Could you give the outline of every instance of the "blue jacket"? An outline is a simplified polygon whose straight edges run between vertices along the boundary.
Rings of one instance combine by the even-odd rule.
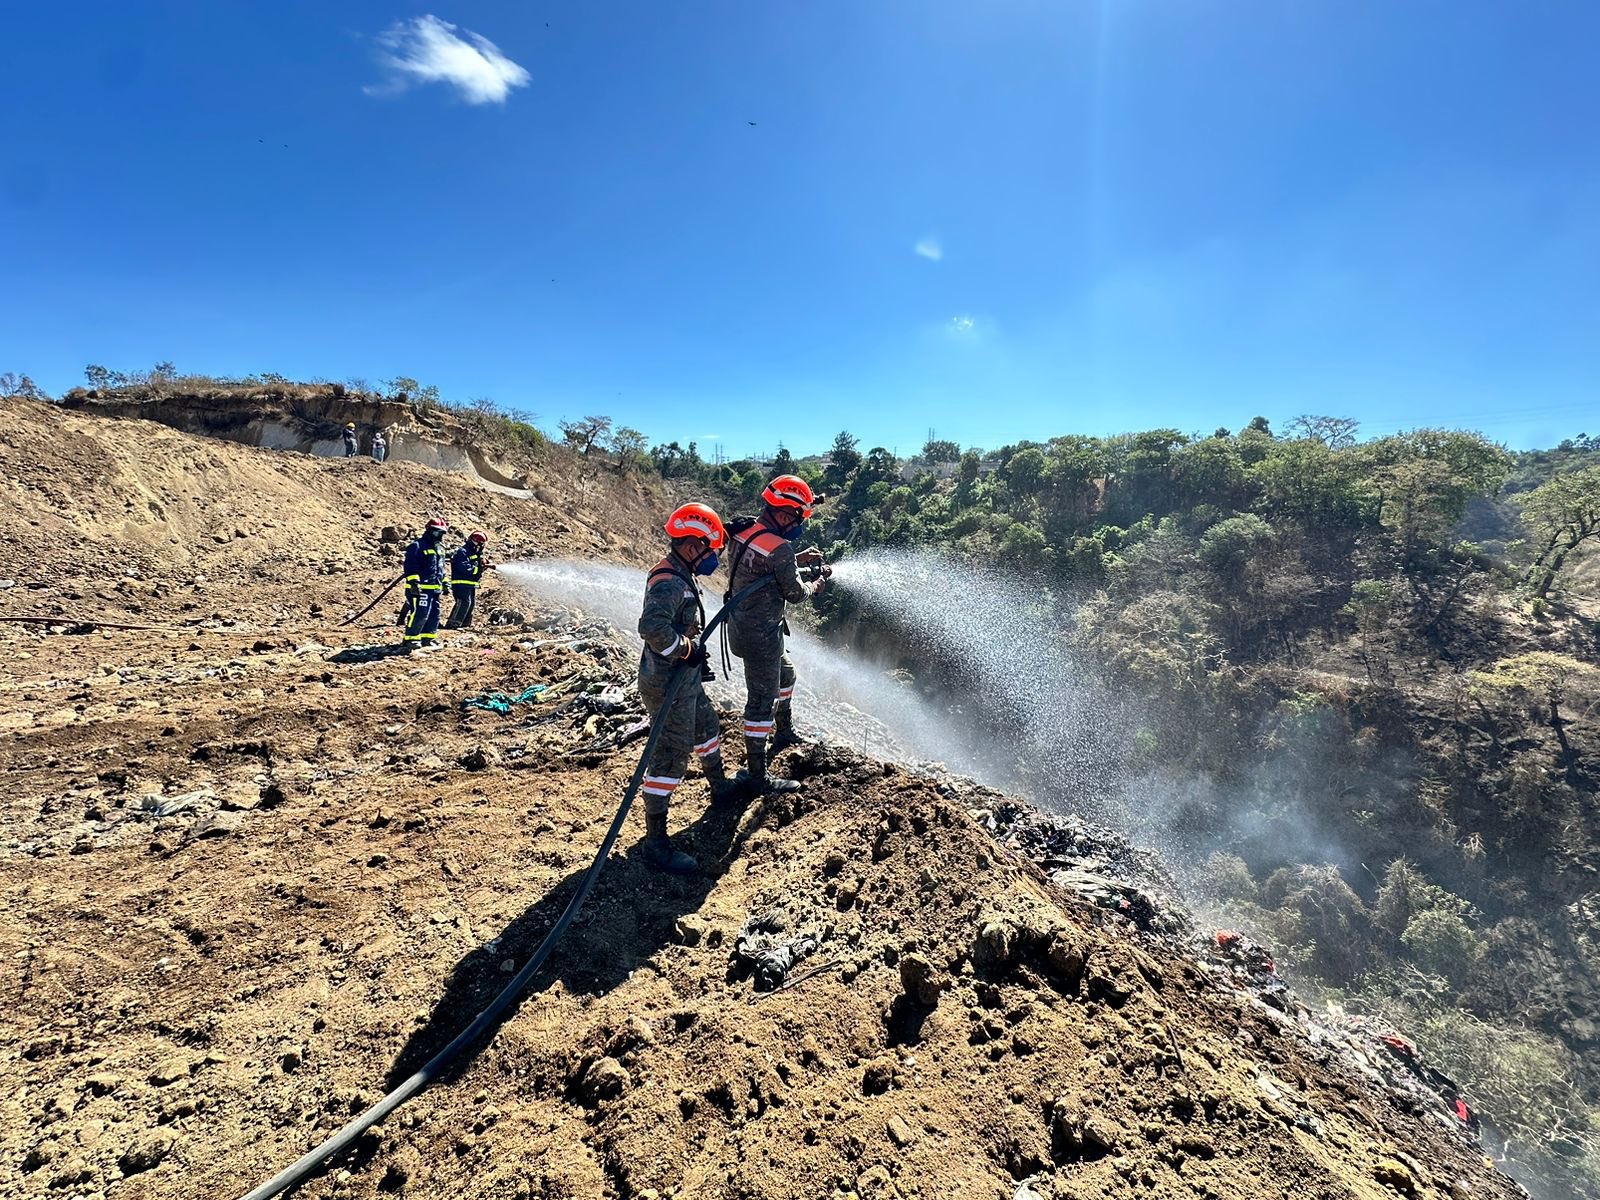
[[[445,576],[445,559],[437,540],[424,539],[413,541],[406,549],[404,561],[405,578],[408,589],[437,592],[441,591]]]
[[[464,545],[455,552],[450,561],[451,581],[453,585],[476,585],[481,579],[483,571],[481,548],[475,548],[470,544]]]

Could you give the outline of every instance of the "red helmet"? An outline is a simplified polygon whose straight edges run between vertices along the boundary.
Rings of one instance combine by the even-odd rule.
[[[447,520],[441,516],[435,516],[428,521],[426,527],[429,530],[438,530],[442,532],[448,530],[449,524]]]
[[[793,475],[781,475],[770,482],[763,491],[762,500],[771,507],[799,509],[803,518],[809,518],[813,512],[814,495],[810,485],[800,477]]]
[[[664,526],[666,532],[672,540],[698,536],[707,539],[712,550],[720,550],[725,542],[725,530],[719,515],[707,505],[691,502],[680,506],[671,514]]]
[[[468,541],[481,546],[487,542],[487,534],[481,531],[475,531],[469,535]]]

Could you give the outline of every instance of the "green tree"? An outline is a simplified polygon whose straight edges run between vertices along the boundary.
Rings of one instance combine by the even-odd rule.
[[[973,503],[980,474],[980,458],[976,451],[969,449],[962,457],[959,464],[954,499],[957,508],[967,508]]]
[[[1358,452],[1369,464],[1366,487],[1376,500],[1379,522],[1394,535],[1400,554],[1409,558],[1423,548],[1444,543],[1472,498],[1499,489],[1511,467],[1509,454],[1477,433],[1424,428],[1371,442]]]
[[[954,463],[960,460],[961,450],[958,444],[952,440],[931,439],[923,445],[921,456],[925,461],[932,463]]]
[[[1010,567],[1027,572],[1044,570],[1050,563],[1053,556],[1042,532],[1027,524],[1016,522],[1009,526],[1000,541],[999,552],[1001,561]]]
[[[646,460],[647,439],[643,433],[630,427],[624,426],[617,429],[610,437],[609,448],[617,457],[616,468],[619,473],[625,473],[632,466]]]
[[[1190,440],[1177,429],[1163,428],[1137,433],[1114,440],[1111,449],[1111,481],[1108,497],[1108,509],[1115,519],[1130,523],[1146,513],[1165,515],[1173,510],[1172,472],[1175,452]]]
[[[565,440],[586,459],[595,446],[611,431],[612,419],[604,416],[592,415],[576,420],[559,422],[559,427]]]
[[[1600,538],[1600,466],[1591,466],[1559,476],[1519,498],[1522,519],[1530,534],[1536,552],[1523,577],[1540,599],[1545,598],[1572,554],[1586,543]]]
[[[664,478],[676,478],[684,473],[685,452],[678,442],[674,441],[666,444],[659,444],[651,448],[650,456],[657,473]]]
[[[27,374],[18,375],[10,372],[0,373],[0,398],[12,399],[47,400],[50,399]]]
[[[1044,483],[1047,461],[1045,454],[1037,447],[1027,447],[1010,455],[1000,473],[1015,495],[1028,498],[1038,492]]]
[[[862,456],[857,449],[858,439],[847,431],[841,431],[834,439],[829,454],[830,459],[826,472],[826,482],[830,488],[836,490],[843,487],[851,475],[861,463]]]
[[[1044,487],[1041,493],[1041,511],[1046,535],[1058,547],[1064,545],[1096,517],[1101,499],[1101,487],[1107,472],[1107,458],[1104,444],[1097,438],[1077,435],[1054,438],[1048,443]]]
[[[1570,720],[1561,712],[1581,686],[1592,684],[1600,669],[1567,655],[1540,650],[1500,659],[1487,668],[1468,673],[1469,690],[1489,728],[1491,738],[1501,741],[1497,726],[1509,720],[1512,733],[1521,734],[1529,721],[1550,726],[1559,745],[1561,760],[1571,782],[1577,783],[1579,759],[1565,731]]]
[[[1359,422],[1351,418],[1309,415],[1303,415],[1292,420],[1288,427],[1288,436],[1292,438],[1310,438],[1321,442],[1329,448],[1336,450],[1349,448],[1356,445]]]
[[[1207,529],[1199,540],[1198,556],[1201,563],[1218,578],[1231,585],[1241,580],[1252,561],[1258,558],[1273,541],[1275,534],[1270,524],[1254,514],[1245,514],[1221,521]]]
[[[1393,612],[1393,588],[1387,581],[1374,579],[1360,579],[1353,584],[1350,599],[1341,611],[1356,621],[1359,644],[1358,656],[1363,664],[1369,683],[1392,683],[1391,656],[1392,643],[1389,633]]]
[[[101,390],[110,387],[112,372],[103,365],[91,364],[85,367],[84,373],[87,381],[92,389]]]
[[[1317,440],[1303,439],[1290,441],[1273,441],[1265,457],[1248,469],[1250,481],[1259,490],[1259,507],[1270,517],[1290,518],[1308,529],[1334,527],[1347,530],[1359,525],[1363,503],[1358,486],[1359,464],[1350,453],[1336,452]]]
[[[1236,509],[1244,506],[1247,496],[1248,475],[1237,446],[1230,438],[1213,438],[1193,442],[1177,450],[1172,459],[1172,476],[1178,507],[1192,507],[1204,504],[1221,509]]]

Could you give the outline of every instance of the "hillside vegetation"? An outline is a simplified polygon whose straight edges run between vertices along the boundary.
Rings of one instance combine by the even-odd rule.
[[[1243,431],[1191,439],[1170,428],[1110,438],[1067,436],[983,453],[934,444],[910,466],[841,434],[827,461],[797,464],[834,493],[821,524],[835,557],[879,546],[929,547],[985,568],[997,563],[1033,578],[1058,609],[1058,625],[1102,676],[1140,704],[1121,751],[1130,809],[1195,855],[1194,888],[1225,915],[1282,948],[1302,985],[1391,1018],[1425,1037],[1505,1121],[1510,1153],[1579,1196],[1600,1191],[1600,908],[1597,786],[1600,782],[1600,633],[1586,589],[1600,530],[1600,446],[1583,436],[1550,453],[1512,455],[1476,433],[1427,429],[1361,442],[1352,422],[1308,417],[1279,437],[1259,418]],[[836,596],[828,620],[840,628],[860,620],[847,590]]]

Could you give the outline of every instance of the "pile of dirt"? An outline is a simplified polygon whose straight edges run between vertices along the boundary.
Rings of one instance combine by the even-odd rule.
[[[636,561],[654,552],[662,509],[673,503],[659,482],[603,470],[580,475],[564,453],[545,479],[531,479],[535,496],[517,499],[476,485],[470,477],[402,462],[323,458],[190,436],[149,420],[109,420],[27,401],[10,401],[0,433],[0,615],[42,612],[246,618],[298,625],[362,606],[363,588],[375,575],[398,573],[400,547],[383,536],[409,538],[433,512],[446,514],[460,535],[477,526],[491,533],[490,553],[495,559],[579,553]]]
[[[429,500],[481,509],[540,545],[542,511],[447,480],[200,441],[161,427],[38,410],[0,434],[10,511],[0,537],[60,549],[80,518],[85,555],[64,585],[144,615],[227,612],[202,633],[0,626],[7,657],[0,890],[0,1055],[11,1086],[0,1100],[0,1196],[236,1196],[292,1160],[446,1044],[525,961],[577,885],[635,764],[628,654],[598,629],[561,627],[549,613],[449,636],[436,653],[395,656],[392,628],[307,626],[309,605],[339,612],[393,569],[370,545],[370,529]],[[700,782],[682,788],[672,821],[707,870],[682,880],[651,872],[629,851],[639,817],[550,966],[490,1040],[297,1194],[307,1197],[978,1197],[1513,1197],[1519,1190],[1489,1167],[1469,1134],[1379,1081],[1164,928],[1080,887],[1084,873],[1165,903],[1161,878],[1096,830],[1038,824],[1015,799],[820,746],[785,756],[802,793],[713,809]],[[290,549],[347,559],[347,571],[275,579],[271,558],[209,534],[268,512]],[[179,587],[120,593],[96,574],[137,553],[150,579],[173,580],[183,564],[228,582],[202,603]],[[653,539],[622,510],[593,552],[643,562]],[[751,967],[755,931],[793,953],[777,974]],[[507,711],[462,704],[499,692]]]
[[[425,406],[368,392],[352,391],[339,384],[262,383],[195,386],[176,381],[111,389],[74,389],[60,400],[62,407],[98,416],[155,421],[185,432],[276,450],[289,450],[326,457],[344,457],[343,431],[346,423],[355,425],[359,453],[370,456],[375,431],[385,434],[387,461],[408,462],[463,474],[490,488],[526,497],[538,487],[527,471],[534,457],[535,444],[493,436],[491,421],[483,420],[474,428],[459,411],[435,405]],[[549,468],[553,454],[544,454],[541,466]]]

